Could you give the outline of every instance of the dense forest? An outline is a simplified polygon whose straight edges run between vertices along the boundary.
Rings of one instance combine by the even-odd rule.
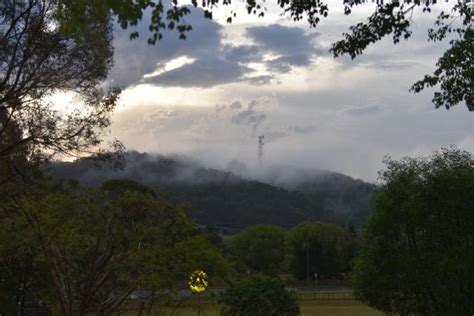
[[[54,178],[78,180],[82,185],[94,187],[99,186],[105,181],[113,179],[131,179],[152,187],[174,202],[185,204],[189,216],[201,225],[217,227],[222,233],[234,233],[252,225],[261,224],[271,224],[286,227],[292,227],[305,220],[331,222],[343,225],[353,224],[359,226],[370,213],[370,201],[376,186],[341,174],[327,171],[315,173],[312,177],[302,177],[300,181],[284,180],[280,176],[277,183],[274,176],[278,169],[271,169],[272,173],[257,179],[248,179],[230,172],[207,168],[194,161],[181,157],[154,156],[149,154],[131,151],[125,154],[126,166],[123,170],[114,170],[111,166],[84,159],[73,162],[57,162],[50,169]]]

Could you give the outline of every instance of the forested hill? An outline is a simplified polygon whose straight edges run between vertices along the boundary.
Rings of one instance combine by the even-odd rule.
[[[56,162],[50,172],[54,178],[78,180],[83,186],[98,186],[109,179],[131,179],[163,192],[173,201],[185,203],[188,207],[188,214],[200,224],[213,226],[224,232],[233,233],[248,226],[258,224],[274,224],[286,227],[291,227],[305,220],[318,220],[326,222],[336,222],[344,225],[348,223],[360,224],[370,212],[370,200],[374,190],[374,185],[337,173],[323,171],[311,177],[306,176],[300,182],[294,179],[290,182],[280,181],[276,184],[271,180],[248,180],[229,172],[206,168],[195,162],[181,157],[172,157],[156,156],[134,152],[127,152],[126,157],[127,165],[124,170],[114,171],[111,167],[104,165],[97,167],[95,162],[85,159],[74,162]]]

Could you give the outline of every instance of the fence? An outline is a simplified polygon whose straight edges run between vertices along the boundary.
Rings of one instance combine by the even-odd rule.
[[[352,291],[318,291],[316,292],[298,292],[298,299],[301,301],[333,301],[356,300]]]

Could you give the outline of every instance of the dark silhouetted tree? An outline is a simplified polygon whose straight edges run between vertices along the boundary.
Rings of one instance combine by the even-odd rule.
[[[222,295],[220,299],[224,306],[221,311],[221,315],[226,316],[258,316],[262,315],[275,316],[295,316],[300,315],[300,311],[296,293],[288,291],[285,287],[285,285],[281,280],[264,276],[257,275],[239,282],[234,286],[226,290]]]
[[[109,116],[116,103],[119,91],[115,90],[105,94],[98,85],[106,78],[112,63],[113,50],[111,45],[112,37],[111,22],[88,19],[81,32],[71,35],[60,32],[57,17],[58,6],[56,1],[30,0],[28,1],[0,1],[0,8],[0,149],[0,163],[4,164],[21,146],[29,160],[41,160],[48,159],[58,154],[78,156],[96,149],[102,143],[103,129],[110,125]],[[49,99],[56,92],[68,92],[77,99],[77,109],[66,109]],[[13,137],[8,137],[12,126],[22,132]],[[116,149],[121,149],[121,145],[115,142]]]
[[[469,315],[474,309],[474,215],[473,211],[474,199],[474,159],[471,153],[450,147],[427,158],[406,158],[399,161],[386,160],[387,168],[379,173],[383,183],[375,198],[373,214],[366,223],[365,232],[365,245],[356,260],[352,281],[357,297],[375,307],[388,313],[431,315]]]

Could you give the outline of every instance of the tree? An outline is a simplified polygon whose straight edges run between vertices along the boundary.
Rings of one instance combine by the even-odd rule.
[[[281,280],[264,276],[255,275],[238,283],[224,292],[219,300],[226,305],[222,308],[221,315],[228,316],[257,316],[262,315],[277,316],[293,316],[300,315],[300,311],[297,299],[296,293],[286,290],[284,283]]]
[[[447,34],[456,33],[459,37],[450,41],[451,46],[439,60],[435,72],[414,84],[411,90],[418,93],[425,88],[439,85],[440,91],[436,92],[433,100],[436,107],[444,106],[448,109],[464,101],[470,111],[474,110],[474,100],[472,86],[473,71],[472,58],[472,9],[467,1],[459,1],[453,5],[451,12],[443,12],[438,16],[434,29],[429,29],[428,36],[429,40],[440,41],[447,39]],[[87,24],[88,17],[107,22],[111,15],[115,16],[123,29],[136,26],[142,18],[145,10],[151,11],[149,44],[154,44],[163,37],[163,31],[177,29],[180,39],[185,39],[188,32],[192,30],[192,26],[186,23],[186,15],[191,13],[190,7],[180,4],[178,0],[171,1],[166,6],[162,1],[144,0],[137,1],[127,0],[108,2],[93,2],[85,0],[61,0],[59,3],[58,16],[64,30],[74,33],[81,33]],[[350,27],[350,31],[343,34],[344,39],[336,42],[332,45],[331,51],[335,57],[347,54],[354,58],[362,53],[370,45],[387,36],[392,36],[394,44],[411,37],[410,27],[415,22],[409,17],[414,10],[421,7],[424,12],[429,12],[436,1],[415,1],[396,1],[378,2],[374,13],[370,15],[366,21]],[[329,13],[329,6],[325,1],[278,0],[277,3],[285,14],[289,14],[294,21],[306,19],[311,27],[316,27],[322,18],[326,18]],[[197,8],[199,4],[203,8],[204,18],[212,18],[212,13],[218,5],[232,5],[232,0],[191,0],[192,5]],[[245,6],[248,13],[262,17],[265,13],[265,0],[245,0]],[[355,7],[366,2],[362,0],[343,0],[345,14],[349,15]],[[227,20],[229,24],[236,16],[236,12],[231,11]],[[135,31],[130,34],[132,40],[140,35]]]
[[[26,157],[30,160],[46,160],[58,154],[77,156],[97,150],[97,146],[101,144],[104,128],[110,125],[109,116],[115,105],[119,94],[119,90],[113,90],[109,93],[104,93],[98,84],[105,79],[112,64],[113,49],[111,45],[112,29],[110,21],[102,21],[88,19],[81,31],[73,36],[60,32],[56,15],[58,8],[56,1],[30,0],[26,1],[0,1],[0,164],[5,165],[20,147],[26,151]],[[69,92],[79,99],[81,105],[72,110],[58,109],[48,98],[57,92]],[[14,138],[8,136],[12,129],[18,130]],[[121,143],[114,143],[115,149],[121,150]]]
[[[285,259],[287,255],[286,238],[286,231],[281,227],[270,225],[258,225],[250,227],[243,231],[233,236],[229,243],[229,250],[232,256],[235,258],[236,262],[240,262],[240,269],[245,271],[248,270],[269,275],[277,275],[282,272]]]
[[[374,200],[374,212],[365,225],[365,245],[356,260],[352,279],[355,292],[358,298],[379,309],[388,313],[431,315],[469,315],[474,309],[474,226],[473,206],[474,202],[474,158],[471,153],[451,147],[435,153],[427,158],[406,158],[399,161],[386,159],[387,168],[380,173],[382,184]]]
[[[307,279],[312,278],[316,272],[318,277],[329,276],[333,276],[344,271],[345,265],[344,260],[345,238],[343,229],[335,224],[325,224],[318,222],[303,222],[291,230],[289,239],[292,253],[292,260],[291,264],[293,273],[297,279]]]
[[[6,292],[19,306],[11,306],[9,310],[0,310],[4,314],[16,308],[23,310],[28,306],[37,305],[49,313],[65,315],[84,315],[90,313],[109,315],[122,306],[132,293],[138,290],[144,291],[143,304],[151,308],[162,289],[174,290],[178,279],[197,268],[206,268],[212,277],[225,274],[227,266],[219,250],[210,244],[205,237],[194,233],[193,225],[180,208],[147,192],[124,189],[121,193],[97,190],[84,190],[78,187],[46,183],[41,187],[31,188],[28,193],[1,207],[4,217],[0,217],[0,223],[5,229],[1,231],[0,250],[0,292]]]

